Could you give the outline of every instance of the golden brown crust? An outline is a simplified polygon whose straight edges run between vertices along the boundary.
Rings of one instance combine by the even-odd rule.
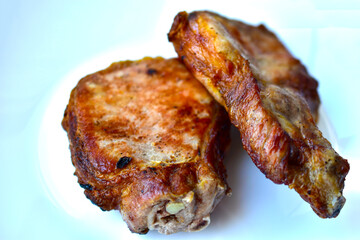
[[[296,190],[311,206],[320,217],[336,217],[346,200],[342,195],[345,177],[350,168],[347,161],[339,156],[317,128],[315,124],[319,102],[319,98],[316,90],[317,82],[307,74],[305,67],[288,52],[276,37],[263,26],[253,27],[234,20],[230,20],[210,12],[194,12],[190,14],[181,11],[176,17],[170,32],[168,36],[179,56],[197,79],[201,81],[219,102],[226,108],[232,122],[240,131],[243,144],[253,161],[264,174],[275,183],[283,183]]]
[[[217,26],[214,25],[212,29],[208,29],[208,37],[212,37],[220,41],[215,30],[216,26],[220,28],[219,30],[225,30],[227,35],[231,36],[232,40],[231,44],[234,44],[239,50],[239,54],[248,60],[253,73],[257,79],[270,83],[285,87],[291,87],[298,91],[306,100],[315,119],[317,118],[320,101],[317,90],[318,84],[316,80],[310,76],[305,68],[298,59],[294,58],[279,40],[274,33],[270,32],[263,24],[256,27],[234,20],[227,19],[213,13],[207,12],[194,12],[189,15],[189,19],[200,19],[196,17],[200,15],[204,17],[207,13],[213,20],[217,21]],[[175,18],[172,31],[168,34],[170,39],[176,31],[175,27],[180,27],[180,23],[185,15],[181,13]],[[228,51],[230,50],[225,48],[217,50],[222,54],[229,54],[237,57]],[[197,40],[204,46],[206,44],[199,34]],[[215,43],[216,47],[220,47],[223,42]],[[230,61],[224,64],[231,64]],[[232,66],[223,66],[227,68]],[[207,57],[211,57],[209,54]]]
[[[204,87],[195,79],[177,59],[145,58],[138,61],[128,61],[115,63],[105,70],[89,75],[79,81],[78,85],[73,90],[61,124],[68,133],[72,158],[79,184],[85,189],[85,195],[95,204],[104,210],[118,209],[131,230],[138,233],[145,233],[151,228],[167,234],[179,231],[191,231],[198,230],[208,225],[208,216],[225,193],[230,191],[226,182],[226,173],[222,162],[225,149],[229,143],[229,129],[230,125],[226,112],[208,93]],[[169,203],[176,203],[180,211],[172,214],[166,212],[167,207],[171,213],[178,208],[169,208]]]

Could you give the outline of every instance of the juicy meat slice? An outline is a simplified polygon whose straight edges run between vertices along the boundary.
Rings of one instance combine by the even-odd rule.
[[[169,234],[181,231],[197,231],[206,227],[210,222],[210,214],[225,194],[231,193],[226,181],[226,174],[223,162],[224,152],[230,141],[229,135],[230,123],[226,112],[177,59],[145,58],[138,61],[129,61],[114,63],[106,69],[84,77],[72,91],[62,124],[69,137],[72,162],[80,185],[84,188],[86,197],[103,210],[118,209],[132,232],[145,233],[149,230],[157,230],[162,233]]]
[[[230,20],[217,14],[205,11],[188,14],[184,11],[177,15],[168,36],[179,56],[194,75],[226,109],[232,122],[240,131],[244,147],[256,165],[269,179],[278,184],[283,183],[296,190],[305,201],[309,202],[314,211],[321,217],[325,218],[337,216],[345,202],[342,192],[345,178],[349,170],[348,162],[337,154],[316,126],[315,121],[319,102],[319,98],[316,90],[317,82],[309,76],[304,66],[290,54],[275,36],[262,25],[255,27],[234,20]]]

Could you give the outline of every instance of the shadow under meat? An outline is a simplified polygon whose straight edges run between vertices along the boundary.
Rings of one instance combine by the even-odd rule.
[[[252,162],[246,151],[244,149],[241,140],[239,131],[233,126],[231,128],[231,140],[230,149],[226,152],[225,157],[224,164],[226,168],[228,177],[227,180],[229,185],[232,190],[232,195],[229,197],[225,196],[223,199],[215,209],[211,215],[211,223],[208,228],[208,230],[214,229],[219,227],[223,229],[230,226],[236,221],[242,218],[242,213],[245,206],[241,203],[245,203],[245,195],[242,190],[247,180],[245,172],[248,164],[252,164]]]

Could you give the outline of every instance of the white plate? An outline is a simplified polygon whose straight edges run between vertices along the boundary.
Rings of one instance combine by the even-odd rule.
[[[226,155],[225,163],[228,170],[228,181],[233,193],[231,197],[223,200],[211,215],[211,224],[207,229],[194,233],[179,233],[168,236],[162,235],[156,232],[150,232],[146,235],[131,234],[118,211],[103,212],[86,198],[74,175],[74,168],[71,163],[67,136],[61,125],[64,110],[68,101],[71,89],[75,86],[79,79],[88,74],[107,67],[111,62],[130,59],[139,59],[145,56],[162,56],[167,57],[176,56],[170,44],[166,46],[158,46],[155,41],[144,45],[129,46],[106,53],[78,67],[60,82],[47,106],[42,122],[38,140],[39,152],[39,168],[44,189],[55,206],[63,210],[77,222],[88,226],[87,235],[101,236],[105,239],[185,239],[236,239],[253,239],[257,238],[270,239],[285,239],[292,235],[292,239],[317,238],[337,239],[341,237],[351,237],[358,227],[353,219],[360,214],[354,203],[347,203],[338,218],[329,220],[320,219],[300,197],[296,192],[283,185],[277,185],[266,179],[255,166],[242,147],[238,132],[234,127],[232,131],[232,142],[230,151]],[[332,128],[322,108],[320,108],[320,116],[319,127],[336,149],[337,145]],[[345,197],[350,197],[351,193],[345,193]],[[359,195],[354,195],[355,200]]]

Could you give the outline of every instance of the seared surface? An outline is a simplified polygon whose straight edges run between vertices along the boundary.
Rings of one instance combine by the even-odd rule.
[[[213,95],[227,110],[231,121],[240,131],[243,144],[253,161],[264,174],[275,183],[283,183],[296,190],[304,200],[310,203],[312,208],[322,218],[337,217],[345,201],[342,193],[345,177],[350,169],[346,160],[342,158],[332,149],[331,145],[322,135],[316,126],[315,121],[319,104],[319,98],[317,92],[317,82],[309,76],[304,66],[290,54],[275,36],[262,25],[255,27],[234,20],[230,20],[210,12],[194,12],[188,15],[185,11],[176,16],[168,38],[174,45],[179,56],[194,75]]]
[[[95,204],[105,210],[118,209],[131,230],[138,233],[146,233],[150,228],[168,234],[180,231],[195,231],[206,227],[210,221],[209,215],[224,195],[230,191],[226,183],[226,173],[222,163],[224,151],[229,142],[229,121],[225,111],[177,59],[165,60],[161,58],[145,58],[138,61],[128,61],[115,63],[105,70],[89,75],[82,79],[72,91],[62,124],[68,134],[72,159],[79,184],[85,189],[85,195]]]

